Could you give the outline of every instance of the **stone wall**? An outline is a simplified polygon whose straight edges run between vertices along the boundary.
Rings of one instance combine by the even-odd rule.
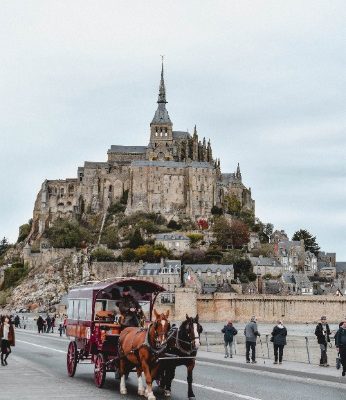
[[[135,277],[139,269],[142,265],[138,263],[132,262],[92,262],[90,272],[91,277],[97,280],[103,280],[111,278],[122,277],[126,276],[131,277]]]
[[[249,296],[225,293],[205,294],[197,294],[192,290],[189,291],[185,288],[176,290],[175,317],[178,320],[183,319],[186,313],[193,315],[198,313],[202,321],[209,322],[222,322],[228,319],[232,319],[236,321],[245,322],[249,320],[252,315],[256,315],[260,322],[274,323],[277,319],[282,319],[287,323],[296,323],[315,322],[319,320],[322,315],[326,315],[329,321],[336,323],[342,320],[346,314],[346,299],[340,299],[339,297],[319,296],[266,296],[261,295]]]

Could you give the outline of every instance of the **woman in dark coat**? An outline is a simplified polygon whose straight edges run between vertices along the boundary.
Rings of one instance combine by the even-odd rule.
[[[15,346],[15,334],[14,329],[9,317],[5,315],[2,319],[0,327],[1,352],[1,364],[2,366],[6,366],[8,365],[7,360],[8,357],[11,352],[11,346]]]
[[[275,356],[274,364],[278,364],[278,360],[280,365],[281,363],[282,365],[283,351],[284,347],[286,344],[287,329],[283,325],[282,321],[278,321],[277,325],[273,328],[271,341],[273,342],[274,350],[274,358]]]
[[[42,317],[40,315],[37,320],[38,333],[41,334],[39,333],[43,333],[44,321]]]
[[[340,326],[335,336],[335,342],[336,348],[339,354],[341,362],[343,368],[342,372],[342,376],[346,376],[346,320],[344,320],[342,324]]]

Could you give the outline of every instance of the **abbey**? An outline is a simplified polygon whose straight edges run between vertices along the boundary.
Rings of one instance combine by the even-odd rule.
[[[35,202],[31,239],[39,238],[56,218],[75,218],[86,212],[97,213],[106,213],[109,206],[127,195],[126,213],[130,214],[138,211],[160,213],[168,220],[189,217],[194,220],[209,217],[213,206],[222,207],[225,195],[234,195],[240,200],[243,209],[254,211],[255,203],[251,196],[251,189],[247,189],[243,184],[239,164],[235,173],[221,173],[220,160],[213,158],[211,143],[204,138],[200,140],[195,126],[193,134],[183,131],[175,131],[167,110],[166,92],[162,65],[157,109],[150,125],[150,138],[148,146],[132,146],[112,145],[107,153],[108,158],[106,162],[85,162],[83,167],[78,167],[77,178],[62,180],[45,180]]]

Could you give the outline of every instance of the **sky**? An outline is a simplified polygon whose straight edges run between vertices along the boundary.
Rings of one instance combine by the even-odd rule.
[[[214,157],[220,157],[222,172],[234,172],[239,161],[245,186],[251,187],[256,204],[256,215],[264,222],[272,222],[276,229],[284,229],[290,237],[302,227],[315,235],[323,251],[336,252],[338,261],[346,260],[346,1],[299,0],[155,1],[86,0],[32,1],[2,0],[0,16],[0,189],[0,236],[7,236],[12,243],[17,240],[19,226],[31,218],[36,196],[44,179],[60,179],[76,177],[78,167],[86,161],[106,161],[106,153],[111,144],[134,145],[147,145],[149,140],[149,125],[155,111],[159,84],[161,55],[165,57],[165,78],[169,113],[175,130],[192,130],[196,123],[199,136],[211,139]]]

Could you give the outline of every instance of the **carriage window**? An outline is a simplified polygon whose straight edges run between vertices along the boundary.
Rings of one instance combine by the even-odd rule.
[[[79,302],[78,300],[74,300],[73,303],[73,319],[76,319],[74,320],[78,319],[78,314]]]
[[[86,320],[91,320],[92,316],[92,301],[91,299],[87,299],[86,302]]]
[[[86,300],[80,300],[79,303],[79,319],[81,320],[85,320],[86,314]]]
[[[73,319],[73,300],[69,300],[68,303],[68,317],[69,319]]]

